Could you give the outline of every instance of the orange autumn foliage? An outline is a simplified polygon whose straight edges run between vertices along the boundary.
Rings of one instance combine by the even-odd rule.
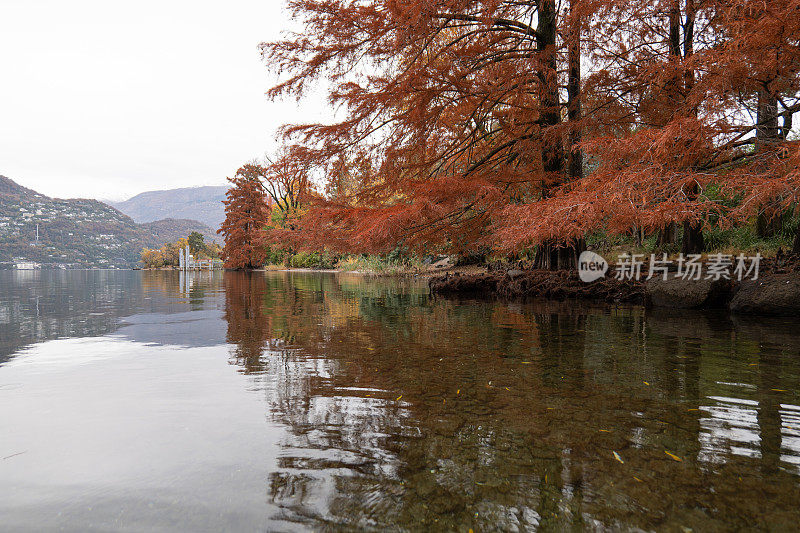
[[[265,242],[265,231],[269,218],[269,210],[260,183],[238,171],[235,176],[229,179],[232,186],[226,194],[227,198],[224,202],[226,218],[218,232],[224,236],[224,246],[221,254],[226,268],[235,269],[252,269],[261,267],[265,262],[268,249]]]
[[[295,0],[289,6],[306,29],[286,39],[261,45],[265,59],[286,78],[270,90],[271,97],[306,94],[313,80],[327,78],[331,103],[343,109],[343,118],[327,123],[285,126],[285,137],[306,147],[293,153],[295,168],[324,168],[331,194],[318,199],[297,225],[277,237],[311,248],[327,247],[345,251],[384,251],[400,245],[465,251],[478,246],[512,252],[543,243],[574,243],[593,231],[627,232],[634,227],[655,231],[671,223],[684,223],[685,233],[698,232],[710,213],[727,225],[763,211],[765,203],[791,208],[799,202],[798,144],[787,139],[800,92],[800,0],[747,1],[743,0],[541,0],[522,2],[507,0],[359,1]],[[705,193],[710,185],[743,201],[732,209]]]

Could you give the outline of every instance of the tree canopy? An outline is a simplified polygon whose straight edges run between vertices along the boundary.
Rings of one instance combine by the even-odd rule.
[[[260,46],[265,60],[280,76],[269,97],[305,96],[325,78],[330,104],[341,111],[333,122],[284,125],[285,148],[271,164],[243,166],[242,175],[261,182],[271,202],[290,213],[304,194],[310,208],[289,225],[270,231],[270,239],[299,246],[359,252],[392,250],[398,246],[466,252],[482,247],[509,253],[537,247],[541,266],[564,266],[561,255],[548,255],[564,246],[578,252],[584,237],[593,232],[662,231],[683,224],[684,252],[701,251],[703,224],[734,224],[753,216],[772,218],[798,205],[798,142],[790,136],[793,114],[800,109],[800,0],[750,2],[743,0],[453,0],[412,1],[380,0],[292,0],[287,5],[304,29]],[[324,176],[320,194],[311,195],[310,168]]]

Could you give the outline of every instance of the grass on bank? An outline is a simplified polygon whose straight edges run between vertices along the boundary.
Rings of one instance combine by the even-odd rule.
[[[273,249],[269,253],[265,269],[278,270],[287,268],[363,272],[379,274],[402,274],[422,272],[431,269],[432,256],[419,256],[398,248],[387,255],[350,254],[338,255],[328,251],[291,253],[285,250]],[[727,229],[713,228],[704,231],[705,256],[720,253],[736,256],[741,253],[750,256],[760,253],[764,257],[775,256],[780,248],[785,252],[791,249],[798,221],[794,220],[784,226],[782,230],[771,238],[759,238],[754,224]],[[615,235],[603,233],[594,234],[587,238],[587,246],[613,263],[622,253],[646,255],[667,253],[672,259],[680,253],[680,230],[677,243],[664,246],[657,246],[657,235],[653,234],[638,239],[633,235]],[[514,257],[491,254],[477,254],[466,260],[460,259],[459,264],[483,264],[500,261],[509,264],[518,260],[533,260],[536,249],[530,249]]]
[[[395,251],[384,256],[363,254],[357,255],[352,254],[338,255],[327,251],[321,252],[302,252],[291,253],[284,250],[271,250],[265,268],[269,270],[277,270],[289,268],[325,270],[336,270],[350,272],[365,272],[381,274],[397,274],[418,272],[424,270],[426,266],[423,259],[415,255],[405,254]]]
[[[780,249],[785,253],[791,250],[798,220],[785,225],[781,231],[769,238],[759,237],[754,224],[725,229],[715,227],[703,231],[705,249],[704,256],[721,253],[735,256],[742,253],[747,256],[752,256],[759,252],[763,257],[774,257]],[[680,240],[682,236],[679,231],[677,243],[664,246],[657,246],[657,234],[649,235],[640,240],[631,235],[618,235],[598,234],[588,237],[586,245],[609,260],[615,260],[622,254],[641,254],[646,255],[667,253],[669,257],[676,257],[681,251]]]

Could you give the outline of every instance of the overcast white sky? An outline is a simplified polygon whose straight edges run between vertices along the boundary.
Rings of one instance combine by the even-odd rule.
[[[274,132],[284,122],[315,119],[325,108],[324,102],[314,101],[298,106],[294,100],[270,104],[264,94],[272,79],[258,52],[257,43],[274,39],[291,23],[281,0],[231,0],[223,2],[173,0],[122,2],[103,0],[0,0],[0,174],[49,196],[124,199],[142,191],[224,183],[239,165],[275,147]]]

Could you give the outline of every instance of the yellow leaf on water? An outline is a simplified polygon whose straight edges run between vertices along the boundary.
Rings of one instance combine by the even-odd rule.
[[[505,390],[510,391],[510,388],[509,387],[505,387],[504,386]]]
[[[687,409],[687,411],[699,411],[699,409],[697,408],[691,408]]]
[[[603,429],[599,429],[598,431],[603,432],[610,432],[610,430]]]
[[[770,390],[773,390],[771,391],[780,392],[787,392],[787,390],[774,388]]]
[[[401,395],[397,397],[396,400],[397,401],[399,401],[402,397],[402,395]]]
[[[458,394],[456,395],[460,394],[460,389],[458,389],[456,394]]]
[[[639,482],[642,482],[642,480],[635,476],[633,476],[633,480],[634,479]]]
[[[676,461],[681,462],[682,460],[681,458],[665,450],[665,454],[669,456],[671,458]]]
[[[521,364],[532,364],[531,362],[527,361],[522,361]]]
[[[622,464],[624,464],[624,460],[621,457],[616,451],[612,451],[613,455],[616,460]]]
[[[650,383],[646,381],[643,381],[644,384],[650,386]]]

